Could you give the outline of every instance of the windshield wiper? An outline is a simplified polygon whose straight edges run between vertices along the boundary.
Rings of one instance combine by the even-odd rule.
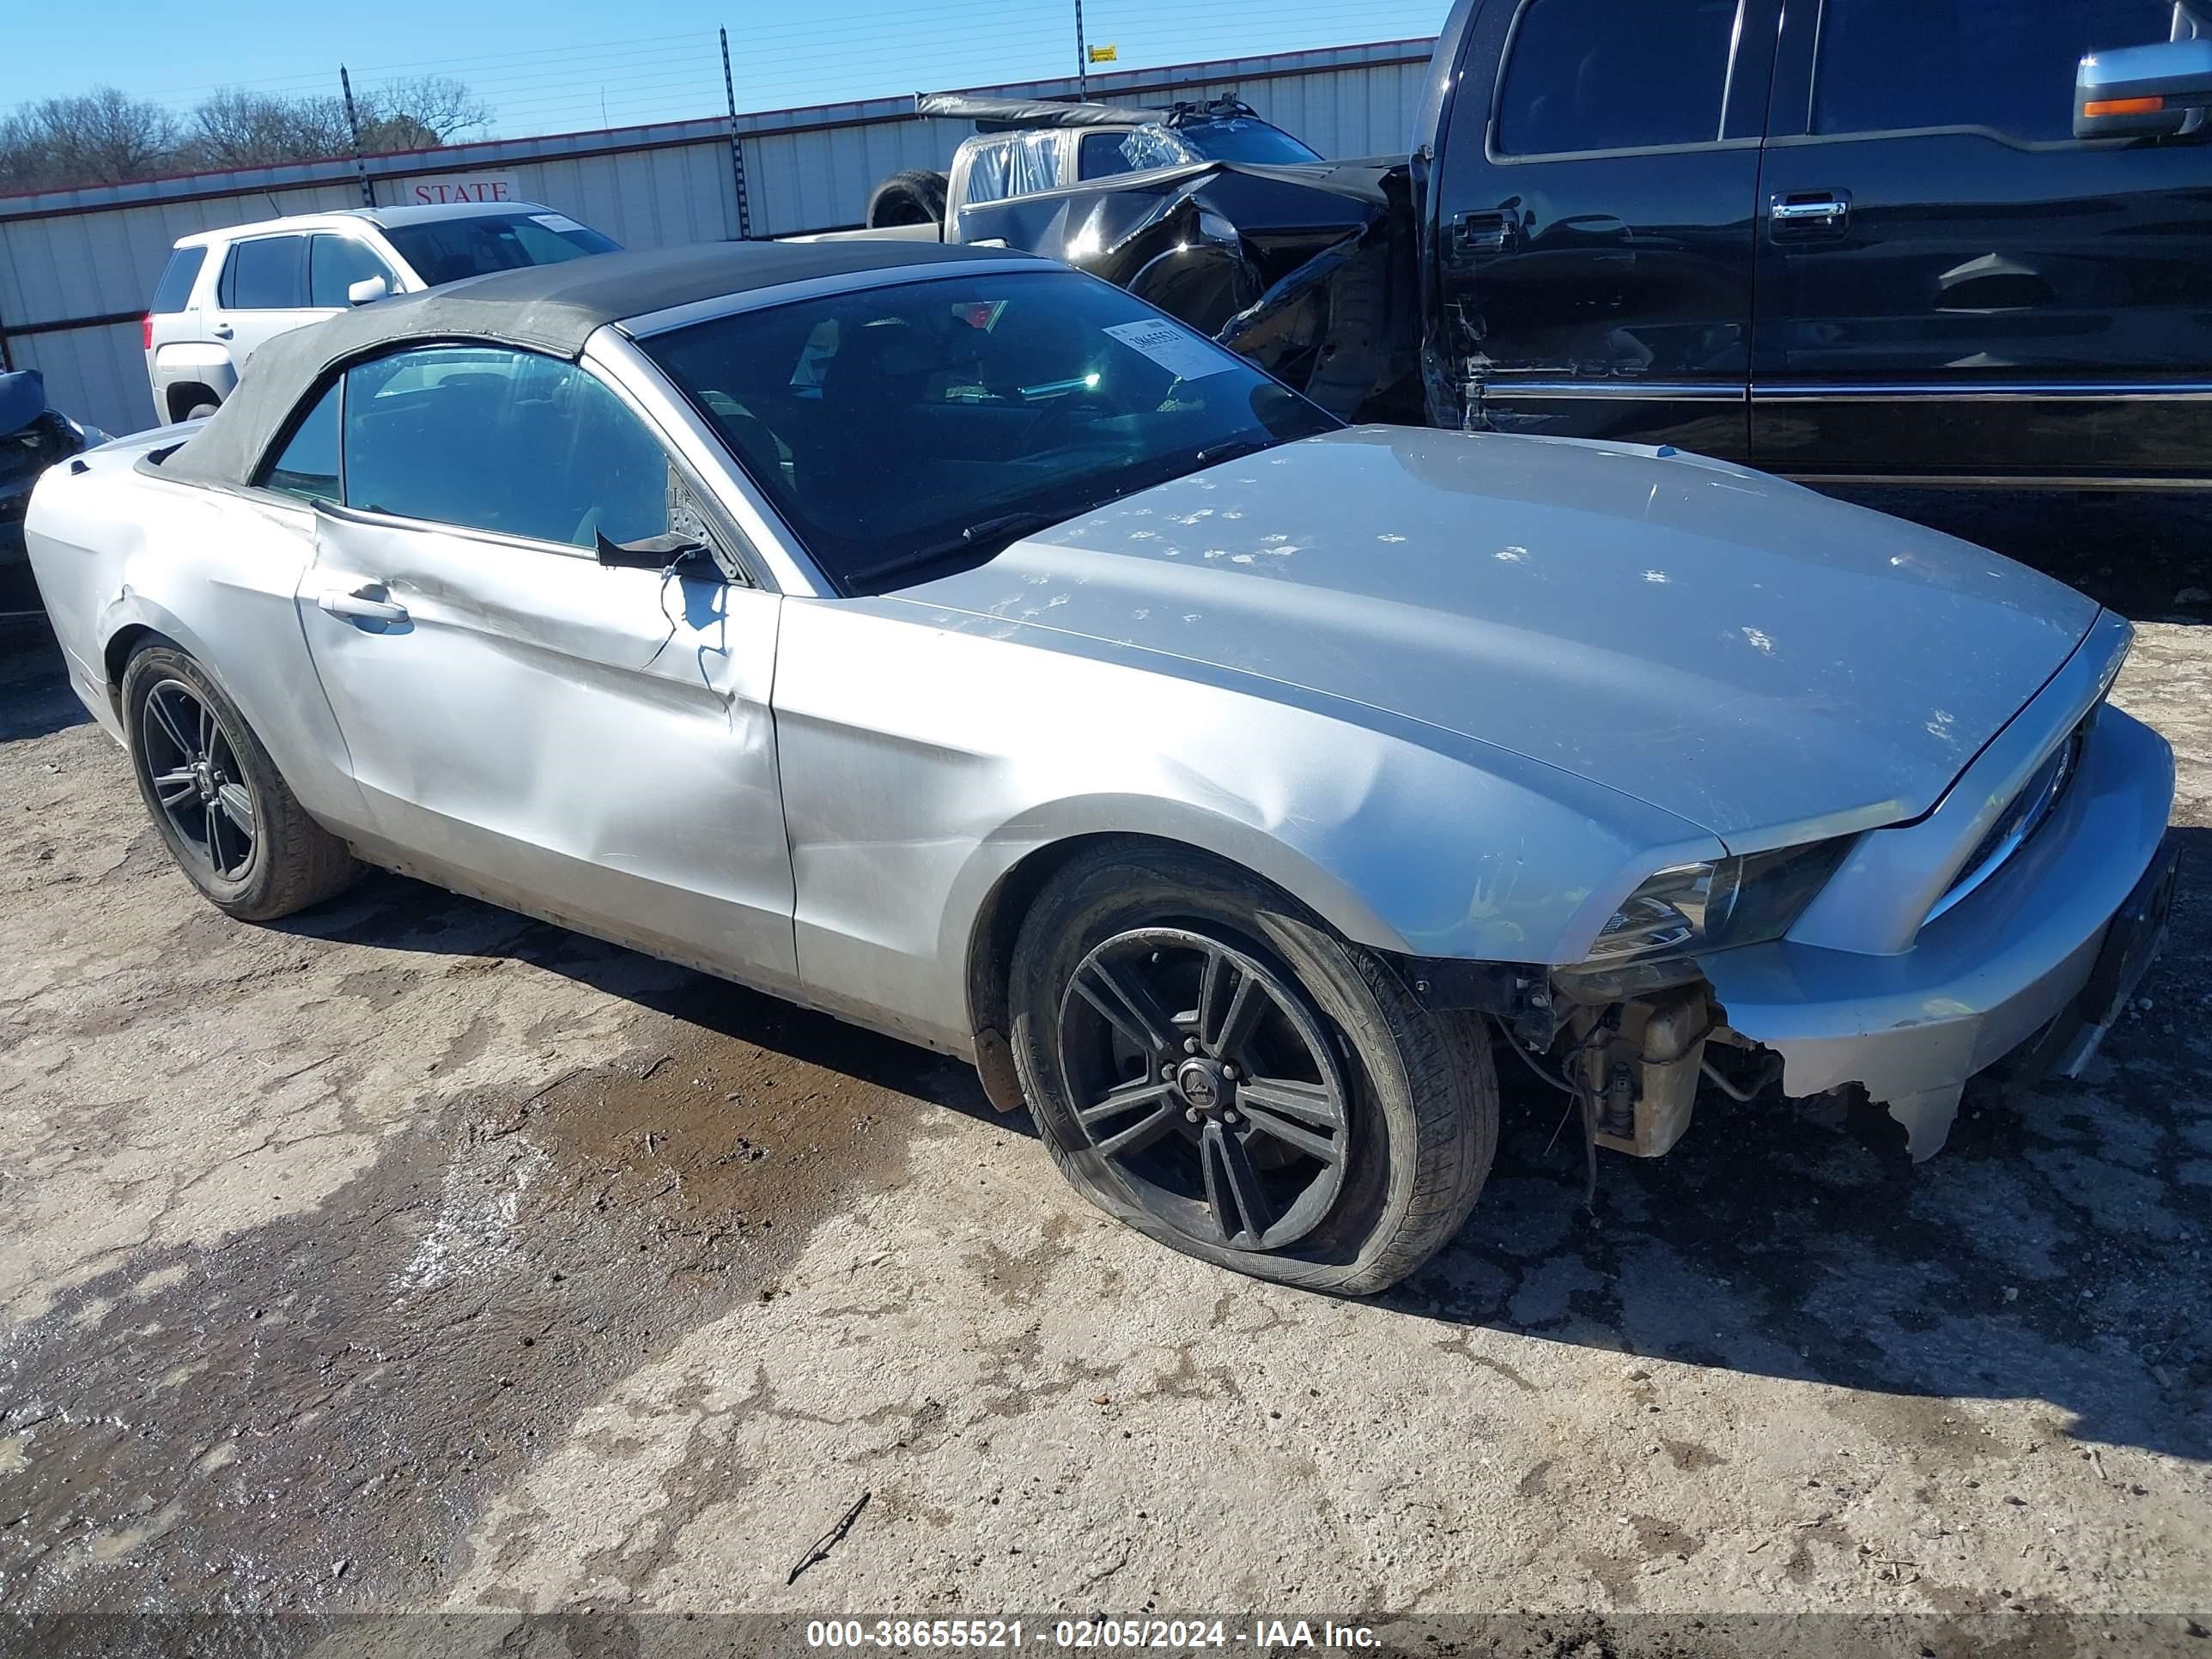
[[[1193,461],[1202,466],[1216,465],[1275,447],[1282,441],[1269,435],[1260,437],[1247,436],[1203,447],[1193,454]]]
[[[844,580],[848,586],[870,583],[880,578],[963,555],[993,555],[1012,541],[1032,532],[1063,521],[1065,514],[1031,511],[1007,514],[965,526],[954,536],[908,551],[889,560],[845,574]]]

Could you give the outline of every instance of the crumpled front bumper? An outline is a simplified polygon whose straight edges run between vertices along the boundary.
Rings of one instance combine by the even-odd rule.
[[[1916,1159],[1941,1149],[1965,1081],[2044,1032],[2039,1048],[2077,1069],[2094,1047],[2067,1029],[2108,1018],[2111,1011],[2082,1007],[2085,988],[2123,999],[2148,961],[2164,918],[2151,889],[2172,860],[2164,843],[2175,784],[2171,747],[2151,728],[2108,704],[2099,707],[2086,738],[2077,774],[2050,818],[1996,873],[1954,908],[1927,923],[1905,951],[1876,955],[1786,939],[1714,954],[1700,960],[1729,1029],[1782,1056],[1784,1092],[1802,1097],[1857,1082],[1905,1124]]]

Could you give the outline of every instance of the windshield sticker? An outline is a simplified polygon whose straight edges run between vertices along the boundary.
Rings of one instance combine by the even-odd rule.
[[[531,215],[533,222],[556,233],[565,233],[580,230],[584,228],[578,222],[557,213]]]
[[[1106,327],[1103,332],[1139,353],[1183,380],[1190,380],[1224,372],[1236,366],[1237,360],[1199,338],[1175,323],[1160,319]]]

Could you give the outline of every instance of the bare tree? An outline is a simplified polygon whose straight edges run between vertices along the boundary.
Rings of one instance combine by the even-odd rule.
[[[162,106],[131,97],[112,87],[100,87],[83,95],[42,100],[0,121],[0,189],[27,190],[125,182],[150,176],[173,162],[179,137],[176,118]]]
[[[433,76],[397,79],[365,92],[357,100],[362,149],[368,151],[433,148],[467,134],[489,128],[495,116],[491,108],[463,83],[449,77]]]
[[[349,138],[342,100],[335,97],[280,97],[235,88],[219,92],[194,108],[185,147],[190,166],[207,169],[250,167],[342,155],[349,149]]]
[[[229,88],[202,101],[182,123],[165,107],[104,86],[80,96],[44,100],[0,118],[0,193],[133,181],[170,171],[246,167],[344,155],[352,147],[342,99],[336,96],[283,96]],[[493,110],[461,82],[434,76],[396,80],[365,92],[357,100],[362,149],[371,153],[433,148],[490,126]]]

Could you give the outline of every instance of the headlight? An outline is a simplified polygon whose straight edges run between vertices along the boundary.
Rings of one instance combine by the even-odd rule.
[[[1773,939],[1784,933],[1832,874],[1852,842],[1846,838],[1741,857],[1669,866],[1655,873],[1638,887],[1602,929],[1587,959],[1593,967],[1609,967]]]

